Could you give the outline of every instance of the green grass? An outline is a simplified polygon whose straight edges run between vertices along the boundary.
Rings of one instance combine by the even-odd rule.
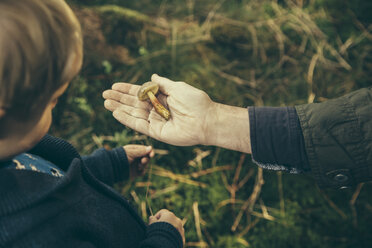
[[[118,184],[116,189],[133,202],[144,219],[153,211],[168,208],[186,220],[185,228],[188,247],[361,247],[368,247],[372,242],[370,231],[372,226],[372,184],[366,183],[359,191],[355,188],[342,191],[328,190],[320,191],[311,176],[283,174],[267,171],[263,172],[264,183],[254,205],[244,211],[236,230],[232,232],[232,227],[244,203],[253,192],[258,170],[248,154],[243,161],[240,153],[212,147],[173,147],[143,136],[119,124],[103,106],[102,91],[111,87],[113,82],[122,81],[141,84],[149,80],[153,72],[177,80],[182,80],[207,92],[213,100],[227,104],[244,107],[254,105],[281,106],[303,104],[312,100],[319,102],[342,95],[353,90],[371,85],[372,71],[372,28],[370,16],[371,5],[366,1],[355,1],[341,4],[337,1],[310,0],[306,1],[255,1],[251,0],[217,1],[208,0],[202,1],[151,1],[147,0],[133,1],[115,0],[75,1],[74,7],[85,30],[85,58],[83,70],[56,108],[52,134],[69,139],[84,155],[103,145],[108,148],[130,143],[149,144],[162,151],[152,162],[152,171],[134,182]],[[252,175],[235,194],[236,201],[233,205],[230,185],[240,183],[248,175]],[[115,5],[130,9],[130,19],[125,9],[99,7],[106,4]],[[211,169],[209,174],[195,177],[195,173]],[[202,154],[206,155],[201,161],[197,160]],[[242,170],[237,174],[240,160]],[[222,165],[225,170],[218,171]],[[152,183],[147,191],[148,182]]]

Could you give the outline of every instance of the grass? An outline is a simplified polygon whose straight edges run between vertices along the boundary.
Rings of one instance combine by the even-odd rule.
[[[117,184],[116,189],[133,202],[144,219],[157,210],[168,208],[184,219],[188,247],[368,247],[372,242],[370,231],[372,220],[371,183],[366,183],[344,191],[320,190],[310,175],[294,175],[260,170],[251,161],[250,156],[214,147],[174,147],[156,141],[128,129],[115,121],[109,112],[103,108],[102,91],[111,87],[113,82],[122,81],[141,84],[149,80],[152,73],[157,73],[175,80],[185,81],[207,92],[213,100],[227,104],[244,107],[252,105],[283,106],[325,101],[359,88],[371,85],[372,71],[372,28],[368,1],[357,1],[350,3],[329,0],[265,1],[244,0],[218,1],[207,0],[203,1],[186,0],[150,1],[97,0],[93,1],[71,1],[85,31],[85,59],[82,72],[72,85],[57,107],[52,132],[69,140],[85,155],[100,147],[110,148],[129,143],[151,144],[158,150],[147,175],[133,182]]]

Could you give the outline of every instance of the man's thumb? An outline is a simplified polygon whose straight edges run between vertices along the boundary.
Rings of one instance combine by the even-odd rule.
[[[169,79],[164,77],[160,77],[159,75],[155,74],[153,74],[151,78],[151,81],[157,83],[159,86],[161,92],[166,95],[169,95],[170,90],[175,86],[175,82]]]

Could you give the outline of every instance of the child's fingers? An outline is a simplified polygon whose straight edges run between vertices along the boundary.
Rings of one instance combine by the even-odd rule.
[[[154,216],[158,219],[160,219],[163,214],[170,212],[170,211],[166,209],[162,209],[158,211]]]
[[[153,223],[157,222],[158,219],[154,216],[150,216],[149,219],[149,225],[153,224]]]
[[[155,156],[155,151],[153,150],[152,149],[149,155],[151,159],[152,158]]]
[[[132,144],[133,145],[128,145],[124,146],[125,151],[126,151],[128,156],[135,157],[142,157],[147,155],[150,154],[153,149],[152,146],[148,146]]]
[[[141,163],[144,165],[148,163],[149,161],[150,160],[146,157],[144,157],[141,159]]]

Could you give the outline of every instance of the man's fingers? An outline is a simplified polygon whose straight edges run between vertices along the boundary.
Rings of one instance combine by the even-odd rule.
[[[176,83],[176,82],[173,81],[169,79],[164,77],[160,77],[159,75],[155,74],[153,74],[151,78],[151,81],[156,83],[159,84],[160,91],[165,94],[168,95],[169,95],[170,92],[174,87]]]
[[[119,108],[122,104],[119,103],[119,102],[112,100],[105,100],[104,105],[104,107],[108,110],[112,112]]]
[[[105,90],[107,91],[103,92],[103,97],[108,100],[114,100],[123,104],[138,108],[142,108],[144,109],[151,110],[152,106],[148,101],[141,101],[135,96],[130,95],[114,90]]]
[[[148,110],[143,109],[139,108],[135,108],[127,105],[124,105],[113,100],[106,100],[104,103],[105,108],[113,112],[116,110],[119,110],[125,112],[130,115],[134,117],[144,119],[144,120],[148,120],[149,118],[149,114]]]
[[[147,121],[149,119],[149,115],[150,113],[146,110],[140,108],[136,108],[126,105],[122,105],[116,109],[125,112],[130,115],[136,118],[138,118],[143,119]]]
[[[118,120],[119,122],[128,127],[146,135],[149,135],[149,122],[143,119],[134,117],[123,111],[120,111],[120,109],[118,109],[113,112],[113,114],[114,118]]]
[[[120,83],[120,82],[112,85],[112,89],[127,94],[135,96],[137,96],[137,93],[140,87],[140,86],[132,84],[126,83]]]

